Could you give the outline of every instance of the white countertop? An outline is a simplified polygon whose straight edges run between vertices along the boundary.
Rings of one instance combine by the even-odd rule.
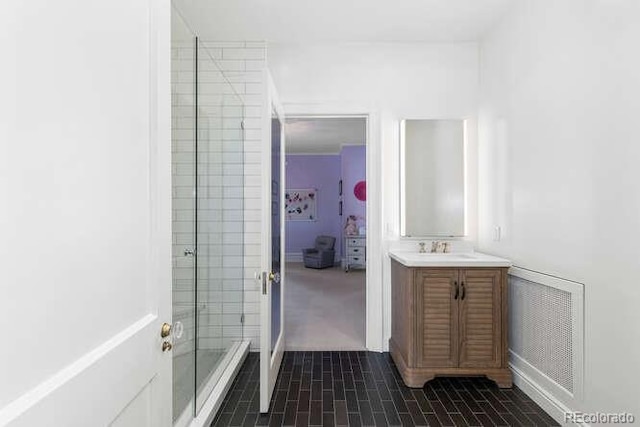
[[[509,260],[477,252],[439,253],[425,253],[391,250],[389,253],[391,258],[408,267],[509,267],[513,264]]]

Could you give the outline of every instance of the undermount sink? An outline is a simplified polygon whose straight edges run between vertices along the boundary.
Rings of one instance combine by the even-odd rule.
[[[434,259],[440,257],[447,258],[445,259],[453,258],[474,259],[476,258],[474,254],[464,253],[410,253],[409,256],[415,256],[419,258]]]
[[[391,250],[390,256],[402,264],[409,267],[508,267],[512,265],[509,260],[477,252],[468,253],[464,252],[456,253],[425,253],[401,251],[397,251]]]

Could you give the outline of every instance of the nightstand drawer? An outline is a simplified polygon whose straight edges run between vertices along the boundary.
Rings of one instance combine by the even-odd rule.
[[[360,265],[364,266],[365,264],[365,257],[363,256],[357,256],[350,255],[347,259],[349,265],[351,266],[356,265]]]
[[[365,247],[366,245],[366,239],[364,238],[347,238],[346,240],[348,248],[349,247]]]
[[[360,256],[364,256],[367,249],[363,246],[348,246],[347,251],[347,255],[352,256],[350,255]]]

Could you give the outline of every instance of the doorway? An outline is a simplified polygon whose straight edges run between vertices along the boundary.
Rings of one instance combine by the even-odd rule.
[[[364,350],[366,346],[365,320],[366,316],[366,242],[367,231],[366,184],[367,116],[298,116],[286,118],[285,135],[285,257],[288,284],[285,299],[285,328],[287,332],[286,350]]]

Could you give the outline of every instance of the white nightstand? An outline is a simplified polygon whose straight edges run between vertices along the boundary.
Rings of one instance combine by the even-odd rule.
[[[345,272],[348,272],[352,268],[366,268],[366,235],[356,235],[354,236],[346,236],[345,241],[346,259]]]

